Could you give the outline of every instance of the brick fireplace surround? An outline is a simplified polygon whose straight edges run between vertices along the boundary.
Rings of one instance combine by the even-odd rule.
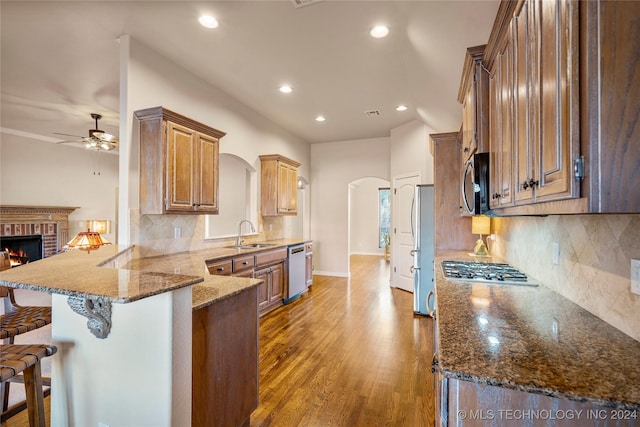
[[[4,237],[15,236],[42,235],[43,244],[43,258],[53,255],[59,252],[66,243],[70,240],[69,233],[69,225],[68,216],[78,207],[42,206],[25,206],[5,205],[0,207],[0,236]]]

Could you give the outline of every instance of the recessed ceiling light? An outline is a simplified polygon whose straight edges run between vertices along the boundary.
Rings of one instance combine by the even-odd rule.
[[[375,38],[382,38],[386,37],[389,33],[389,28],[383,25],[375,25],[370,31],[370,35]]]
[[[291,86],[287,85],[282,85],[279,89],[280,92],[285,93],[290,93],[294,90],[293,89]]]
[[[327,119],[324,116],[320,115],[315,118],[315,120],[318,122],[323,122]]]
[[[199,21],[201,25],[207,28],[217,28],[219,24],[216,18],[210,15],[202,15],[199,17]]]
[[[395,109],[397,110],[395,111],[403,112],[401,111],[405,111],[409,108],[405,105],[398,105]]]

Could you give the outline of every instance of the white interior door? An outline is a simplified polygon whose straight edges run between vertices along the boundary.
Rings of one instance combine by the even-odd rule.
[[[414,290],[414,283],[413,274],[410,269],[413,264],[413,257],[411,253],[414,247],[414,238],[412,230],[412,211],[415,194],[415,186],[421,183],[421,178],[420,173],[414,173],[393,178],[392,199],[392,225],[393,231],[391,239],[392,249],[392,286],[411,292]]]

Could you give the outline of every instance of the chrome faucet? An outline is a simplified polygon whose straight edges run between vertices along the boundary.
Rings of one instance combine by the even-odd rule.
[[[237,242],[236,246],[239,247],[242,245],[242,226],[244,223],[248,223],[250,225],[252,234],[253,233],[255,233],[255,228],[251,221],[245,219],[245,220],[240,221],[238,227],[238,233]]]

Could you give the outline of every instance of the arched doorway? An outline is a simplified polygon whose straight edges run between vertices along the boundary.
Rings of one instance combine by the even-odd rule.
[[[384,246],[380,244],[381,234],[380,225],[380,189],[390,187],[390,182],[384,179],[375,177],[363,177],[349,183],[348,198],[348,214],[349,218],[348,223],[349,236],[348,241],[348,252],[349,256],[354,254],[365,255],[384,255]]]

